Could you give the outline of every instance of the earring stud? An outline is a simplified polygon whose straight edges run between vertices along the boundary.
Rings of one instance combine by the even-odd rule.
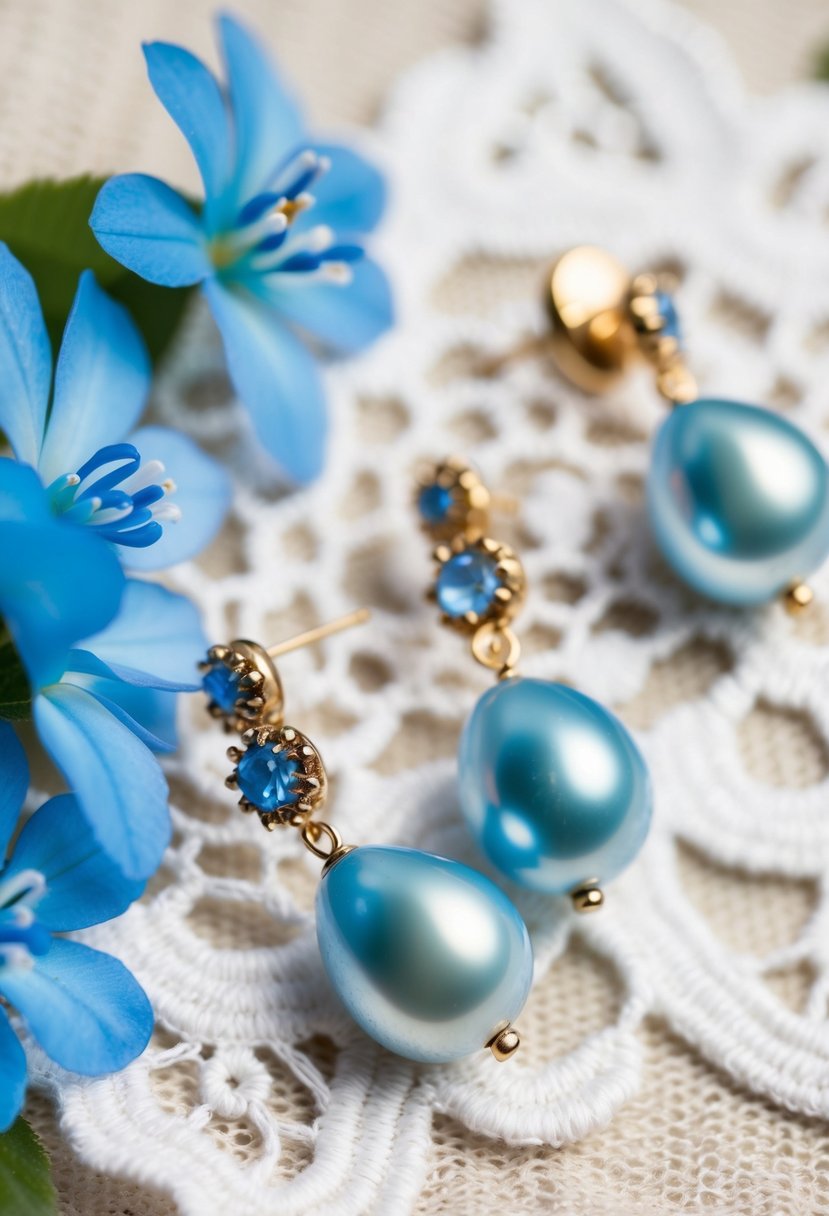
[[[284,696],[281,681],[273,659],[368,621],[370,614],[368,609],[361,608],[340,618],[308,630],[267,649],[257,643],[244,639],[238,639],[226,645],[215,645],[210,648],[205,659],[198,665],[202,675],[202,688],[208,698],[207,708],[212,717],[223,720],[226,730],[242,732],[254,724],[280,724],[284,716]]]
[[[433,540],[452,540],[460,535],[475,536],[483,535],[488,529],[492,512],[516,514],[519,502],[513,497],[505,494],[491,493],[474,467],[461,457],[450,456],[436,465],[425,466],[417,482],[415,493],[415,504],[423,528]]]

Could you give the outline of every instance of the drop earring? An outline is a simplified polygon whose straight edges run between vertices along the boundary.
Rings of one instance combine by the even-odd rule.
[[[486,1047],[502,1062],[514,1054],[521,1041],[512,1023],[525,1004],[532,982],[532,949],[524,921],[507,896],[488,878],[465,865],[408,847],[346,845],[334,826],[314,816],[327,797],[327,777],[319,751],[306,735],[285,723],[283,690],[273,657],[367,619],[368,613],[364,609],[267,650],[247,640],[212,648],[203,664],[203,685],[212,715],[222,718],[229,729],[242,730],[240,745],[227,749],[234,767],[225,785],[239,792],[242,810],[257,813],[265,829],[294,828],[305,846],[323,865],[315,903],[317,938],[323,965],[343,1005],[367,1034],[394,1053],[423,1062],[448,1062]]]
[[[652,532],[665,559],[690,586],[709,599],[743,607],[782,597],[789,612],[802,611],[814,597],[806,580],[829,556],[829,469],[822,455],[802,430],[770,410],[738,401],[698,396],[696,383],[685,361],[678,315],[673,297],[655,274],[630,275],[614,257],[599,248],[579,245],[561,256],[549,272],[546,302],[551,324],[549,336],[533,343],[533,349],[547,348],[565,378],[589,393],[605,392],[631,367],[644,359],[654,370],[657,391],[674,410],[661,424],[654,439],[646,488],[647,506]],[[493,372],[512,356],[491,361],[486,370]]]
[[[429,471],[419,482],[416,501],[423,527],[432,538],[444,535],[450,516],[459,529],[449,543],[442,539],[433,553],[438,567],[430,595],[440,609],[442,623],[469,637],[474,659],[496,674],[498,683],[479,699],[462,732],[458,753],[458,781],[461,810],[482,853],[503,876],[524,887],[556,894],[569,894],[578,912],[601,907],[604,886],[634,859],[645,839],[651,819],[651,786],[645,762],[627,730],[611,712],[570,686],[518,676],[520,643],[511,625],[523,603],[527,580],[516,552],[489,535],[488,510],[476,507],[464,514],[464,489],[481,483],[476,470],[454,458]]]

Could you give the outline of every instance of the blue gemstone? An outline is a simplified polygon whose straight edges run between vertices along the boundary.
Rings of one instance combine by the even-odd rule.
[[[251,745],[238,762],[236,774],[239,788],[244,795],[254,806],[266,811],[275,811],[295,803],[299,797],[299,791],[293,788],[299,769],[296,760],[290,758],[284,750],[273,752],[273,745]]]
[[[431,525],[439,525],[445,521],[453,503],[453,497],[450,490],[438,484],[437,482],[422,489],[418,497],[418,507],[421,515],[425,522]]]
[[[647,767],[626,728],[600,704],[571,688],[543,680],[511,678],[482,695],[464,729],[459,750],[459,791],[462,811],[483,853],[507,878],[525,887],[552,893],[566,893],[590,878],[605,883],[628,865],[643,844],[651,819],[651,791]]]
[[[235,703],[239,695],[239,675],[221,662],[216,661],[202,679],[202,688],[206,695],[225,713],[232,713],[235,707]]]
[[[443,564],[437,577],[436,588],[437,603],[449,617],[460,618],[471,612],[481,615],[489,608],[500,583],[496,568],[497,562],[491,555],[475,550],[468,550],[455,555]]]
[[[666,559],[690,585],[707,597],[727,603],[745,605],[770,600],[795,580],[805,578],[821,565],[829,552],[829,470],[822,456],[802,431],[769,410],[733,401],[702,399],[676,408],[661,426],[655,440],[647,486],[648,511],[654,535]]]
[[[532,949],[524,922],[509,898],[488,878],[465,865],[416,850],[390,847],[360,847],[337,862],[320,882],[316,902],[317,934],[321,956],[333,986],[355,1021],[378,1042],[399,1055],[425,1062],[449,1061],[481,1050],[498,1029],[518,1016],[526,1000],[532,980]]]
[[[655,298],[659,314],[662,320],[662,325],[659,332],[661,336],[671,336],[681,343],[681,330],[677,310],[672,296],[664,291],[656,291]]]

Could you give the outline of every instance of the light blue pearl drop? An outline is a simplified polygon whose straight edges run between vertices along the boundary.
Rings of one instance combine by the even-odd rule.
[[[317,935],[322,959],[335,990],[355,1021],[373,1038],[396,1054],[424,1062],[447,1062],[479,1051],[504,1023],[514,1020],[524,1005],[532,982],[532,950],[524,921],[506,895],[487,878],[465,865],[420,851],[393,847],[361,847],[343,857],[321,880],[316,902]]]
[[[642,756],[626,729],[612,714],[590,698],[566,686],[536,679],[510,678],[483,694],[464,728],[459,751],[460,805],[476,840],[489,861],[510,880],[529,888],[551,893],[566,893],[589,879],[603,884],[623,870],[638,853],[649,828],[652,802],[649,776]]]
[[[829,552],[829,469],[820,453],[802,431],[769,410],[732,401],[701,399],[675,409],[660,428],[655,441],[647,485],[648,512],[655,537],[667,561],[694,589],[711,599],[737,605],[748,605],[772,599],[795,580],[803,579],[820,566]]]

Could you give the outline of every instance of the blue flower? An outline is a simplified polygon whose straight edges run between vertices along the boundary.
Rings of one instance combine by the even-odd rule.
[[[15,557],[0,564],[0,613],[30,678],[33,717],[43,745],[72,788],[98,842],[128,879],[144,880],[156,869],[171,834],[166,783],[152,751],[174,747],[175,692],[196,690],[196,665],[207,644],[195,609],[188,600],[157,585],[124,577],[113,548],[87,529],[52,513],[48,496],[31,467],[0,458],[0,551]]]
[[[141,987],[121,963],[109,955],[56,935],[117,917],[141,892],[144,884],[127,882],[96,842],[72,795],[60,795],[48,801],[26,822],[10,857],[0,871],[0,995],[17,1010],[46,1054],[67,1070],[93,1076],[121,1069],[143,1051],[154,1025],[151,1006]],[[22,749],[9,725],[0,724],[0,858],[5,858],[28,784],[28,769]],[[26,1058],[4,1008],[0,1008],[0,1130],[8,1129],[21,1108],[26,1084]]]
[[[0,243],[0,425],[17,459],[33,466],[48,489],[51,510],[117,546],[124,565],[144,570],[161,568],[194,555],[210,540],[222,522],[231,495],[226,473],[183,435],[163,427],[148,427],[134,431],[149,389],[150,369],[144,343],[126,311],[99,289],[90,271],[82,274],[57,361],[51,403],[52,363],[51,350],[34,282],[6,246]]]
[[[371,342],[391,324],[392,312],[388,282],[377,265],[363,256],[362,237],[376,226],[385,204],[382,176],[351,150],[309,139],[297,107],[254,38],[234,20],[224,15],[218,23],[228,82],[226,91],[201,61],[179,46],[156,43],[144,47],[152,87],[190,145],[203,180],[206,201],[198,214],[179,193],[155,178],[134,174],[112,178],[101,190],[89,222],[105,251],[150,282],[171,286],[202,284],[223,338],[229,372],[264,448],[299,482],[311,481],[321,470],[325,451],[326,409],[320,374],[302,339],[339,355],[354,352]]]

